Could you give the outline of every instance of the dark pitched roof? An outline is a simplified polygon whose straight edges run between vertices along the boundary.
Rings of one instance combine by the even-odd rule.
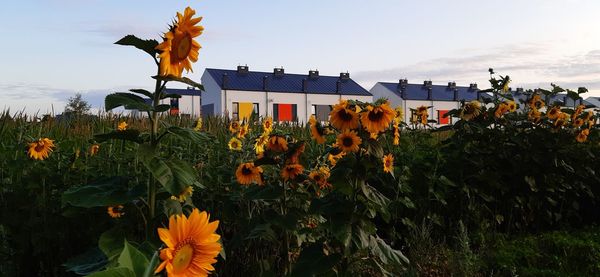
[[[201,95],[201,91],[197,89],[181,89],[165,88],[165,93],[170,94],[187,95],[199,96]]]
[[[458,101],[463,100],[468,101],[477,99],[477,93],[479,90],[474,88],[457,86],[451,87],[447,85],[431,85],[431,99],[428,99],[428,87],[422,84],[406,84],[401,86],[400,83],[392,83],[380,82],[378,83],[399,96],[402,97],[402,91],[404,88],[404,100],[424,100],[447,101],[454,101],[454,90],[457,90]]]
[[[303,83],[306,79],[306,83],[305,92],[313,94],[334,94],[351,95],[372,96],[368,91],[351,79],[342,79],[337,76],[320,76],[316,78],[309,78],[308,75],[294,74],[290,74],[286,73],[280,76],[276,76],[271,72],[261,72],[251,71],[241,74],[234,70],[212,69],[205,69],[222,89],[249,91],[265,91],[263,79],[266,77],[267,90],[271,92],[277,92],[296,93],[303,92]],[[223,80],[224,75],[228,76],[224,87]],[[340,82],[338,94],[338,81]]]

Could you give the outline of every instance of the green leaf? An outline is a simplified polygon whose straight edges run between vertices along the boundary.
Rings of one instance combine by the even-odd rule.
[[[150,40],[144,40],[137,37],[133,35],[128,35],[114,43],[116,44],[129,46],[133,46],[144,51],[153,57],[157,57],[155,56],[159,53],[158,52],[155,48],[159,45],[157,41],[152,39]]]
[[[143,277],[150,277],[155,275],[154,272],[156,268],[159,263],[159,251],[155,251],[149,263],[144,272]]]
[[[140,153],[143,163],[153,176],[167,191],[173,195],[178,195],[188,186],[196,184],[196,171],[187,163],[180,160],[164,160],[159,157],[155,157],[147,153]]]
[[[61,198],[63,206],[67,204],[74,205],[72,206],[87,208],[112,206],[127,203],[145,194],[145,189],[143,185],[139,185],[129,190],[127,185],[129,181],[126,177],[117,176],[115,177],[102,178],[90,184],[78,187],[73,187],[64,192]]]
[[[136,93],[141,94],[148,97],[148,98],[153,99],[154,99],[154,94],[144,89],[130,89],[130,91]]]
[[[371,254],[378,257],[384,264],[390,265],[399,270],[404,270],[405,266],[409,264],[409,260],[403,255],[401,251],[393,249],[393,248],[380,238],[378,237],[371,236]]]
[[[118,131],[113,131],[109,133],[101,134],[94,135],[94,139],[98,142],[100,143],[109,140],[114,139],[130,141],[140,144],[144,142],[144,139],[140,136],[140,132],[139,130],[131,129],[126,129],[128,130]]]
[[[204,91],[204,87],[201,84],[197,83],[186,77],[179,77],[172,75],[164,76],[156,75],[158,76],[153,76],[152,78],[163,81],[175,81],[187,84],[188,85],[195,87],[201,90],[202,91]]]
[[[189,128],[183,128],[175,126],[171,126],[166,130],[170,133],[173,134],[182,139],[186,141],[190,141],[198,144],[204,142],[208,141],[210,139],[203,133],[201,133]]]
[[[124,247],[118,259],[118,263],[120,267],[124,267],[129,269],[134,272],[137,277],[143,275],[145,270],[148,266],[149,262],[147,258],[140,251],[130,244],[124,239]]]
[[[122,229],[117,227],[113,227],[113,228],[106,231],[102,233],[100,237],[98,242],[98,246],[106,256],[109,262],[116,261],[123,249],[124,233]]]
[[[159,112],[163,112],[167,111],[172,107],[168,104],[162,104],[158,105],[155,109],[154,107],[154,111]]]
[[[170,93],[166,94],[162,93],[164,94],[161,94],[160,99],[173,98],[181,98],[182,96],[178,94]]]
[[[129,269],[120,267],[118,268],[112,268],[99,272],[97,272],[87,276],[88,277],[136,277],[135,273]]]
[[[105,254],[98,247],[94,247],[83,253],[77,256],[71,258],[62,265],[69,271],[79,275],[88,275],[92,273],[96,272],[105,268],[108,262]]]
[[[105,110],[109,111],[115,108],[122,106],[126,109],[129,110],[152,111],[152,106],[146,103],[145,99],[137,95],[130,93],[117,92],[117,93],[110,94],[105,97]]]

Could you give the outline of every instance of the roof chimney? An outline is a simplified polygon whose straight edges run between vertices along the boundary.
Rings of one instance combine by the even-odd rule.
[[[315,79],[319,77],[319,71],[317,70],[309,70],[309,78],[313,79],[313,78]]]
[[[400,79],[399,81],[399,85],[402,89],[406,88],[406,87],[408,83],[407,79],[406,78],[404,79]]]
[[[427,80],[423,82],[423,86],[429,88],[431,88],[432,84],[432,81],[431,80]]]
[[[306,92],[307,90],[307,79],[305,78],[303,79],[302,80],[302,92]]]
[[[274,72],[273,70],[274,76],[278,77],[282,77],[284,74],[284,68],[282,67],[280,68],[274,68]]]
[[[268,76],[263,76],[263,90],[266,91],[268,90]]]
[[[249,70],[247,65],[243,66],[239,65],[241,66],[237,66],[237,73],[242,74],[248,74]]]
[[[469,86],[469,90],[477,90],[478,88],[477,84],[475,83],[471,83]]]
[[[451,89],[455,89],[456,87],[456,83],[454,82],[448,82],[448,88]]]
[[[229,80],[228,74],[227,73],[223,73],[222,80],[222,87],[223,89],[227,89]]]
[[[342,80],[346,80],[350,79],[350,74],[348,72],[344,73],[342,73],[344,72],[340,73],[340,79]]]
[[[524,91],[524,90],[521,86],[520,88],[516,88],[516,93],[523,93]]]

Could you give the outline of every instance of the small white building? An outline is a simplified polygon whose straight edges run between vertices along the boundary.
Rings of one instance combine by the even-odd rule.
[[[406,79],[400,79],[398,83],[378,82],[370,91],[375,100],[381,98],[385,98],[389,99],[393,107],[401,106],[404,111],[404,122],[409,123],[414,116],[410,109],[416,109],[421,106],[425,106],[429,107],[429,119],[436,120],[438,126],[453,124],[456,118],[450,117],[443,117],[447,112],[460,107],[460,100],[469,101],[481,98],[480,91],[475,83],[469,85],[468,87],[464,86],[457,86],[455,82],[450,82],[446,85],[433,85],[431,81],[425,81],[421,84],[409,84]]]
[[[182,96],[179,98],[169,98],[161,100],[161,104],[168,104],[171,106],[168,114],[175,116],[189,116],[193,118],[199,117],[201,114],[201,91],[192,87],[187,89],[180,89],[166,88],[165,91],[166,94],[176,94]]]
[[[223,115],[232,118],[247,118],[253,113],[261,117],[272,116],[274,121],[296,121],[306,123],[311,115],[315,115],[318,120],[326,121],[333,105],[337,104],[340,99],[349,99],[372,103],[373,97],[367,90],[351,79],[349,73],[342,73],[338,76],[320,76],[318,71],[312,70],[307,74],[293,74],[285,73],[283,68],[276,68],[271,72],[265,72],[249,71],[248,66],[238,66],[236,70],[214,69],[206,69],[201,79],[205,89],[202,93],[202,115]]]

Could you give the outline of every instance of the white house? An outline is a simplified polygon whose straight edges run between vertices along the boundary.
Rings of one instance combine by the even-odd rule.
[[[190,116],[193,118],[201,116],[201,91],[195,88],[181,89],[166,88],[165,91],[166,94],[176,94],[182,96],[179,98],[168,98],[160,101],[163,104],[170,104],[171,106],[169,113],[171,115],[175,115]]]
[[[449,110],[460,108],[460,100],[469,101],[481,98],[480,91],[475,83],[469,85],[468,87],[464,86],[457,86],[455,82],[450,82],[446,85],[433,85],[431,81],[424,81],[423,84],[409,84],[406,79],[400,79],[398,83],[378,82],[370,91],[375,100],[381,98],[385,98],[389,99],[393,107],[401,106],[404,111],[404,121],[409,123],[414,115],[410,109],[416,109],[420,106],[425,106],[429,107],[429,119],[437,120],[437,126],[451,124],[457,119],[450,117],[443,117]]]
[[[223,115],[233,118],[248,118],[253,112],[261,117],[272,116],[274,121],[290,121],[307,122],[311,115],[315,115],[319,120],[326,121],[332,106],[338,103],[340,99],[349,99],[367,102],[373,102],[373,97],[369,92],[351,79],[349,73],[342,73],[338,76],[320,76],[318,71],[312,70],[307,74],[293,74],[285,73],[283,68],[276,68],[271,72],[265,72],[249,71],[248,66],[238,66],[236,70],[214,69],[206,69],[201,79],[205,89],[202,93],[202,115]]]

